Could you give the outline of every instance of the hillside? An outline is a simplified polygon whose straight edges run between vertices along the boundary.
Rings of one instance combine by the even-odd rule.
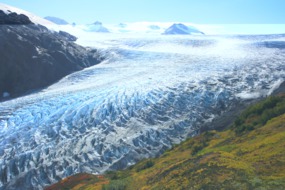
[[[0,101],[4,98],[9,96],[13,98],[47,86],[57,81],[68,74],[99,63],[103,59],[99,54],[96,49],[89,49],[75,44],[76,37],[61,31],[59,33],[50,31],[46,27],[32,23],[28,16],[20,14],[0,10],[0,49],[1,53],[0,66]]]
[[[90,175],[88,181],[80,180],[76,184],[61,182],[47,189],[100,189],[103,182],[103,189],[205,189],[284,189],[285,185],[285,155],[284,151],[285,141],[285,95],[270,97],[263,101],[245,110],[235,121],[231,128],[222,132],[212,131],[206,132],[199,136],[189,139],[181,144],[164,153],[160,158],[146,159],[124,171],[113,172],[109,172],[103,177]],[[76,181],[81,175],[70,177],[68,181]],[[104,184],[108,182],[108,178],[110,181],[108,185]]]

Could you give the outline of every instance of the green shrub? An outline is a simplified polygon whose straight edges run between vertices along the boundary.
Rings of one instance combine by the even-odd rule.
[[[202,145],[195,145],[192,150],[192,153],[190,154],[195,155],[196,154],[204,148],[204,146]]]
[[[154,164],[154,161],[150,160],[147,160],[144,164],[136,169],[137,172],[139,172],[146,169],[151,167],[154,166],[155,162]]]
[[[252,106],[245,110],[234,122],[235,131],[238,135],[244,132],[250,131],[265,124],[271,119],[285,113],[285,96],[272,96],[268,98],[267,98],[259,103]]]
[[[111,180],[109,184],[107,184],[103,185],[102,190],[124,190],[126,189],[129,182],[129,181],[126,177],[125,179],[117,180]]]
[[[119,177],[116,171],[107,171],[105,175],[110,179],[112,180],[116,180],[120,178]]]

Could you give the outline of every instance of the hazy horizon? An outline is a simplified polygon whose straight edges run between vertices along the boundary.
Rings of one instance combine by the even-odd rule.
[[[63,0],[59,1],[53,0],[44,0],[40,1],[34,0],[23,1],[13,0],[2,0],[1,2],[30,12],[42,17],[51,16],[58,17],[63,19],[70,23],[74,22],[80,24],[90,24],[97,20],[107,23],[112,24],[124,22],[138,22],[142,21],[151,22],[189,22],[199,24],[285,24],[285,13],[283,9],[285,6],[285,1],[279,0],[273,0],[269,1],[265,0],[234,0],[230,1],[224,0],[218,0],[214,1],[210,0],[203,0],[199,1],[185,0],[168,1],[167,3],[161,0],[154,1],[148,0],[139,0],[135,1],[127,0],[118,1],[114,0],[98,1],[92,1],[88,0],[80,1],[71,1]]]

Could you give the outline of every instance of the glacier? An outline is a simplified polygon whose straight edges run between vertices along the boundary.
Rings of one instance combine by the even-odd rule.
[[[269,95],[285,80],[285,35],[217,36],[174,36],[123,34],[85,34],[76,42],[82,45],[96,48],[109,59],[100,64],[69,75],[47,88],[26,96],[0,103],[0,189],[40,189],[70,175],[81,172],[96,173],[102,173],[108,170],[122,169],[144,158],[157,156],[167,149],[191,136],[198,134],[200,126],[211,121],[236,105],[240,102]],[[277,41],[280,46],[273,46]]]

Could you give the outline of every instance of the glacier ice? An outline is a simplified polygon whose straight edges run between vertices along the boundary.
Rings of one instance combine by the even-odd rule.
[[[244,99],[255,98],[267,95],[285,80],[285,50],[281,48],[269,48],[258,42],[275,40],[267,36],[202,36],[138,36],[107,34],[97,34],[92,37],[81,38],[77,42],[85,45],[99,47],[102,54],[106,54],[109,59],[100,64],[72,74],[64,78],[52,86],[27,96],[0,103],[0,189],[40,189],[65,177],[80,172],[101,173],[109,169],[120,169],[132,164],[143,158],[159,155],[173,144],[180,142],[189,136],[195,135],[202,124],[211,120]]]

